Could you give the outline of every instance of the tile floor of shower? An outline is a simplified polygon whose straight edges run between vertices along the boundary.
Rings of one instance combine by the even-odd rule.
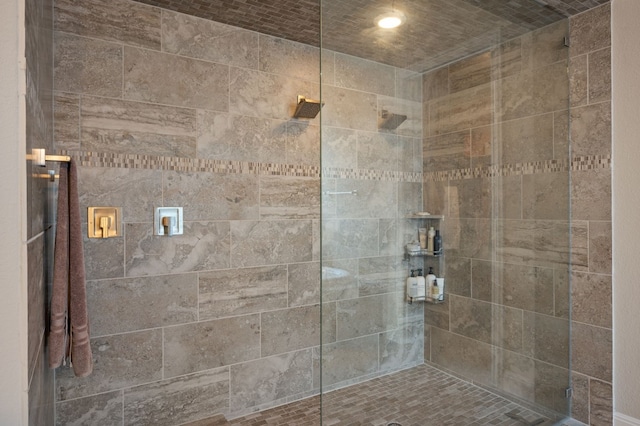
[[[422,365],[327,393],[323,397],[324,413],[323,426],[344,425],[354,426],[365,425],[386,426],[390,424],[398,424],[402,426],[464,426],[487,425],[513,426],[534,425],[544,426],[565,423],[548,417],[428,365]],[[264,425],[293,426],[320,425],[320,397],[316,396],[228,421],[221,416],[190,423],[184,426],[255,426]],[[519,420],[508,417],[507,412],[523,418]],[[545,421],[538,423],[539,418]]]

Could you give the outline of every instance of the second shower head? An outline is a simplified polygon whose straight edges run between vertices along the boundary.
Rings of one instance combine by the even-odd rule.
[[[294,118],[307,118],[312,119],[316,117],[324,103],[316,100],[308,99],[301,95],[298,95],[296,108],[294,114]]]

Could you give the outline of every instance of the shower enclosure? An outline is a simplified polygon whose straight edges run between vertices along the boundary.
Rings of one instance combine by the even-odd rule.
[[[558,418],[569,416],[570,350],[570,265],[585,262],[586,230],[570,223],[568,20],[535,0],[518,2],[517,8],[500,2],[455,1],[321,0],[321,16],[321,148],[322,211],[321,230],[322,296],[322,344],[315,354],[321,376],[315,378],[322,391],[322,418],[329,422],[337,409],[326,395],[333,390],[425,363]],[[411,269],[426,272],[430,268],[446,282],[443,303],[408,302],[405,283]],[[418,229],[431,226],[440,231],[444,246],[441,256],[407,254],[406,244],[418,240]],[[375,21],[387,12],[405,16],[403,25],[393,29],[378,28]]]

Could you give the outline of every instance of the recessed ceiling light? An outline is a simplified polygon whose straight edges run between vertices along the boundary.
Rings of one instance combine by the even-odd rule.
[[[382,28],[387,29],[395,28],[403,24],[406,20],[406,16],[402,13],[397,11],[392,12],[388,13],[378,16],[375,20],[378,26]]]

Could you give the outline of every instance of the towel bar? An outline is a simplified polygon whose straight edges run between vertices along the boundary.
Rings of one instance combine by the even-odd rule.
[[[46,161],[57,162],[70,162],[71,158],[70,156],[60,155],[46,155],[45,149],[32,149],[32,154],[27,155],[27,160],[31,160],[36,166],[46,167]]]

